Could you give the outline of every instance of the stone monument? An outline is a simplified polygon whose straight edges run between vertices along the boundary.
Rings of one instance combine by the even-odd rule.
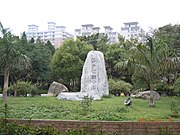
[[[59,94],[57,98],[59,99],[74,100],[81,100],[86,96],[90,97],[91,98],[94,100],[100,100],[102,96],[107,95],[109,95],[108,82],[105,66],[104,57],[103,53],[99,51],[90,51],[88,54],[84,64],[81,79],[81,88],[80,92],[72,93],[63,92]]]

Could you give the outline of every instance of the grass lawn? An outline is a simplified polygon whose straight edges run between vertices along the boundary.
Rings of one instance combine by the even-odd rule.
[[[148,105],[150,100],[139,99],[133,98],[133,105],[132,109],[123,105],[124,101],[127,97],[118,97],[104,98],[100,101],[92,101],[92,105],[90,110],[84,115],[80,102],[81,101],[75,101],[59,100],[54,97],[42,97],[39,96],[35,97],[17,97],[19,98],[9,97],[7,103],[8,107],[8,117],[11,118],[37,119],[48,119],[71,120],[89,120],[124,121],[137,121],[141,119],[145,121],[149,120],[154,121],[167,121],[170,119],[173,121],[180,121],[180,116],[177,118],[171,118],[171,113],[170,106],[172,97],[163,97],[158,101],[155,102],[155,107],[151,108]],[[0,99],[0,117],[3,117],[4,103]],[[176,97],[176,103],[179,114],[180,114],[180,97]]]

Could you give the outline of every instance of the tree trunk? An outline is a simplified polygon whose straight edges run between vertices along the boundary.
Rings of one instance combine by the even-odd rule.
[[[17,97],[17,83],[15,86],[14,93],[14,97]]]
[[[150,100],[149,105],[150,107],[154,107],[155,106],[154,99],[154,93],[152,87],[150,90]]]
[[[7,102],[7,94],[9,81],[9,72],[7,68],[5,68],[4,75],[4,80],[3,93],[3,101],[6,102]]]
[[[17,89],[15,87],[14,93],[14,97],[17,97]]]

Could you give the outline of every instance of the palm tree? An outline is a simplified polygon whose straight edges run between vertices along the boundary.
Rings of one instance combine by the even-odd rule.
[[[4,74],[4,78],[3,95],[3,101],[6,102],[7,100],[7,94],[9,82],[9,78],[10,72],[14,67],[16,65],[24,65],[26,69],[30,64],[30,60],[24,55],[19,52],[17,46],[18,45],[17,42],[18,41],[17,37],[13,36],[9,30],[9,29],[2,28],[4,27],[0,21],[0,33],[1,31],[2,38],[0,38],[0,65],[1,69]]]
[[[154,97],[153,99],[154,94],[153,89],[154,91],[154,84],[158,81],[160,80],[160,76],[166,74],[171,69],[175,69],[177,65],[179,60],[175,52],[171,47],[166,44],[165,44],[160,41],[156,41],[156,39],[153,43],[153,39],[150,37],[148,37],[147,40],[147,44],[139,44],[134,46],[127,51],[128,52],[128,56],[126,53],[125,57],[125,61],[123,62],[117,63],[116,67],[119,69],[121,69],[125,68],[130,69],[131,72],[136,78],[139,77],[143,78],[143,80],[147,85],[148,89],[150,89],[150,100],[149,105],[150,107],[154,106]]]

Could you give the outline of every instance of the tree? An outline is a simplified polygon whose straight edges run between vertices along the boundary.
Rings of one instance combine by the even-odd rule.
[[[134,69],[133,70],[132,72],[134,77],[134,78],[139,79],[137,78],[141,79],[142,84],[143,83],[146,83],[147,88],[150,89],[150,102],[149,106],[154,106],[153,93],[154,88],[154,84],[158,82],[161,78],[159,78],[171,70],[175,70],[176,66],[177,66],[178,62],[177,56],[175,50],[171,48],[173,47],[166,45],[168,44],[161,44],[163,43],[159,40],[154,39],[150,37],[147,38],[147,45],[140,43],[137,45],[135,45],[126,53],[130,55],[124,55],[127,57],[124,59],[124,63],[126,64],[120,64],[118,63],[117,65],[121,70],[124,65],[132,65],[126,68],[128,68]],[[133,53],[129,53],[130,50]],[[134,83],[137,83],[135,80]],[[143,78],[143,82],[142,80]]]
[[[180,26],[179,24],[173,25],[169,24],[162,27],[159,27],[154,33],[155,37],[158,38],[165,43],[173,47],[174,48],[176,48],[176,51],[180,53]]]
[[[180,26],[179,24],[173,25],[169,24],[167,25],[166,25],[162,27],[160,27],[156,30],[155,30],[154,34],[156,38],[156,39],[161,40],[161,41],[163,44],[167,44],[173,48],[174,49],[175,49],[177,54],[180,60]],[[175,78],[179,75],[177,74],[180,74],[180,64],[179,62],[179,66],[174,74]],[[170,79],[167,75],[166,77],[169,79]]]
[[[27,37],[25,33],[24,31],[21,37],[21,41],[22,45],[25,45],[23,46],[27,45],[28,41],[27,42]]]
[[[44,45],[46,46],[50,49],[48,50],[51,50],[52,56],[55,52],[55,48],[54,47],[49,40],[48,40],[46,44]]]
[[[42,42],[38,39],[37,39],[36,43],[32,43],[27,45],[26,48],[26,55],[31,59],[32,67],[30,72],[29,70],[29,76],[25,79],[29,79],[27,80],[30,81],[34,83],[37,83],[40,87],[44,84],[43,83],[49,82],[51,72],[50,65],[53,54],[53,50],[50,49],[50,46]]]
[[[121,72],[115,69],[115,65],[119,62],[120,62],[122,58],[123,48],[121,48],[121,45],[117,44],[111,44],[113,45],[109,45],[107,48],[107,51],[105,53],[106,67],[108,75],[109,76],[113,76],[111,77],[118,78],[121,74]]]
[[[30,38],[32,39],[28,42],[30,43],[34,43],[35,42],[34,38]]]
[[[80,79],[84,62],[87,54],[91,49],[92,51],[92,47],[86,43],[79,40],[74,41],[71,39],[67,39],[62,45],[55,53],[52,60],[52,66],[54,77],[55,80],[65,84],[70,90],[71,91],[78,91],[80,87]]]
[[[10,32],[9,29],[5,29],[1,23],[0,21],[0,31],[2,34],[2,38],[0,40],[0,65],[2,70],[4,74],[4,78],[3,95],[3,101],[6,102],[7,100],[7,94],[9,82],[9,76],[11,71],[14,67],[16,65],[25,65],[23,66],[28,67],[29,63],[29,59],[24,55],[19,52],[17,48],[17,37],[13,36]]]
[[[87,42],[86,43],[93,46],[94,50],[96,50],[100,51],[104,53],[105,52],[107,48],[107,44],[108,40],[107,34],[101,33],[96,33],[98,34],[93,34],[89,36],[85,36],[79,37],[77,38],[81,41]]]

